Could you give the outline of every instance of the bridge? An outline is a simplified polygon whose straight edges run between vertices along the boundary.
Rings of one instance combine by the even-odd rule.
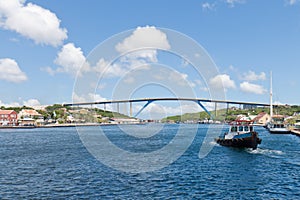
[[[215,118],[213,116],[206,108],[202,103],[215,103],[215,114],[217,110],[217,105],[218,103],[227,104],[227,112],[229,108],[229,105],[244,105],[259,106],[268,107],[271,105],[270,104],[254,102],[231,101],[223,100],[201,99],[203,98],[142,98],[140,99],[116,100],[99,101],[95,102],[84,102],[61,104],[64,106],[77,106],[98,105],[104,105],[104,110],[106,110],[106,104],[117,104],[117,112],[121,112],[119,110],[119,104],[122,103],[129,103],[130,105],[130,117],[134,117],[135,118],[150,104],[156,101],[188,101],[197,103],[205,112],[209,114],[209,115],[211,119]],[[132,103],[136,103],[139,102],[146,102],[144,106],[133,116],[133,115]]]

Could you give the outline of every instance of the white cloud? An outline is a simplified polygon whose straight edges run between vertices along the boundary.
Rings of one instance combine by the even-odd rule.
[[[240,3],[238,4],[243,3],[245,3],[245,0],[225,0],[225,1],[230,7],[234,7],[236,5],[234,4]]]
[[[196,85],[196,83],[188,80],[188,74],[177,72],[179,71],[174,71],[174,70],[166,72],[163,70],[161,70],[161,73],[151,73],[151,74],[153,78],[159,81],[163,80],[167,80],[169,83],[173,83],[180,86],[184,86],[195,87]],[[151,72],[151,70],[149,71]]]
[[[218,75],[214,77],[209,80],[209,85],[214,88],[218,88],[219,89],[224,88],[225,90],[228,89],[232,88],[232,89],[236,88],[235,83],[233,80],[231,80],[230,76],[226,74],[221,74],[219,75]]]
[[[74,92],[73,91],[72,100],[72,101],[76,103],[87,102],[86,99],[85,95],[83,96],[82,94],[81,96]]]
[[[232,65],[230,65],[229,68],[229,70],[234,71],[236,71],[236,68]]]
[[[0,106],[9,107],[20,107],[24,105],[30,107],[40,106],[41,105],[39,101],[36,99],[30,99],[28,100],[26,102],[26,100],[21,103],[17,102],[15,102],[5,103],[0,100]]]
[[[117,44],[115,48],[118,52],[123,54],[126,53],[124,57],[123,57],[121,61],[127,63],[129,68],[134,68],[150,62],[157,62],[157,49],[162,49],[166,50],[170,49],[170,45],[166,34],[160,30],[153,26],[147,26],[143,27],[137,27],[130,36],[126,38],[121,42]]]
[[[85,63],[85,59],[86,59],[80,47],[77,48],[73,43],[67,43],[69,44],[65,44],[57,55],[57,58],[53,62],[59,66],[61,66],[56,69],[54,69],[50,67],[45,67],[40,70],[45,71],[51,75],[53,75],[57,73],[66,73],[71,75],[76,76],[79,70],[82,72],[91,70],[90,69],[90,67]]]
[[[266,74],[263,72],[259,73],[261,74],[256,74],[256,73],[250,70],[251,71],[249,71],[246,73],[244,73],[242,79],[246,81],[253,81],[262,80],[266,80]]]
[[[98,94],[90,93],[89,92],[88,97],[89,99],[94,102],[95,101],[96,102],[103,101],[107,101],[107,99]]]
[[[244,92],[258,94],[263,94],[267,92],[267,90],[265,89],[260,85],[250,83],[246,81],[240,84],[240,89]]]
[[[166,106],[159,103],[152,103],[148,105],[138,117],[145,118],[150,119],[148,118],[157,119],[161,119],[168,116],[181,115],[185,113],[193,113],[202,112],[203,110],[200,106],[193,102],[179,102],[178,101],[179,105]],[[203,103],[207,110],[212,111],[216,108],[214,103]],[[137,105],[133,106],[133,113],[137,113],[142,107],[142,105]],[[225,107],[219,104],[218,104],[218,109]]]
[[[5,59],[0,59],[0,80],[4,80],[9,82],[18,83],[25,81],[28,79],[25,73],[21,71],[16,61],[12,59],[8,58],[3,58]]]
[[[185,113],[193,113],[202,111],[202,108],[196,104],[191,102],[181,102],[180,105],[176,106],[168,106],[162,105],[158,103],[152,103],[148,105],[138,117],[147,118],[157,119],[161,119],[168,116],[177,115],[181,115]],[[137,105],[133,107],[133,112],[136,113],[142,108],[142,105]]]
[[[78,95],[77,93],[73,92],[73,102],[94,102],[103,101],[107,101],[107,99],[98,94],[92,93],[90,93],[82,95]]]
[[[294,5],[300,1],[298,0],[287,0],[287,3],[290,5]]]
[[[75,103],[93,102],[107,101],[107,99],[98,94],[94,93],[80,94],[80,95],[74,92],[73,93],[72,101]],[[112,104],[106,104],[105,107],[106,111],[107,110],[113,111],[113,107]],[[98,107],[102,109],[104,109],[104,105],[94,105],[92,106]],[[85,107],[91,107],[91,105],[85,105],[87,106],[82,106]]]
[[[135,82],[135,78],[131,76],[132,77],[127,77],[124,81],[125,83],[130,84],[131,84]]]
[[[138,27],[130,36],[126,38],[120,43],[116,45],[116,48],[118,52],[123,53],[137,49],[147,48],[170,49],[170,45],[167,39],[167,38],[166,34],[156,28],[157,27],[151,26],[146,26],[144,27]]]
[[[101,83],[98,85],[98,89],[101,90],[105,89],[107,87],[107,83]]]
[[[97,63],[95,67],[92,69],[98,73],[100,73],[105,76],[102,77],[104,78],[119,77],[124,75],[129,69],[126,69],[126,65],[122,66],[116,63],[110,65],[110,63],[106,61],[102,58],[97,62]]]
[[[37,5],[30,3],[25,4],[25,0],[0,0],[0,27],[10,30],[14,31],[24,36],[33,40],[38,44],[43,44],[55,46],[61,45],[63,41],[67,38],[67,30],[60,27],[60,21],[54,13]]]
[[[173,82],[181,86],[185,86],[194,87],[196,86],[196,84],[188,80],[188,74],[182,73],[175,71],[171,71],[168,77],[167,77],[171,83],[172,82]]]
[[[202,4],[202,9],[205,10],[213,10],[215,6],[215,4],[210,3],[206,2]]]
[[[53,76],[54,74],[55,76],[56,71],[55,70],[48,66],[49,67],[43,67],[39,69],[42,71],[44,71]]]
[[[8,107],[20,107],[21,105],[17,102],[5,103],[0,100],[0,106],[3,106],[7,108]]]
[[[140,50],[131,52],[127,54],[121,58],[121,61],[126,62],[130,62],[128,63],[138,60],[142,60],[150,62],[157,62],[157,50],[147,49],[142,49]]]
[[[74,44],[72,43],[68,43],[63,46],[61,50],[58,54],[57,57],[54,62],[58,65],[62,67],[57,69],[58,72],[64,72],[73,74],[75,73],[76,74],[85,61],[85,56],[84,56],[82,51],[80,47],[76,48]]]
[[[150,66],[146,65],[150,63],[155,63],[158,61],[157,56],[157,49],[170,49],[170,45],[165,33],[153,26],[147,26],[143,27],[138,27],[134,30],[132,34],[116,45],[115,48],[119,53],[124,55],[111,65],[108,61],[101,57],[93,69],[97,72],[103,74],[106,78],[117,77],[121,77],[127,72],[133,69],[140,68],[138,69],[144,68],[146,69]]]
[[[39,101],[36,99],[30,99],[26,101],[23,101],[23,105],[30,107],[40,106],[41,105]]]

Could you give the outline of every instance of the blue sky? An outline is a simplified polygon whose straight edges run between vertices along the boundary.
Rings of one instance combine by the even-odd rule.
[[[152,30],[159,35],[150,41],[152,42],[156,39],[168,49],[172,49],[172,44],[168,47],[168,33],[165,41],[160,41],[161,37],[165,36],[164,30],[168,29],[180,32],[200,44],[207,52],[215,63],[219,72],[219,76],[206,81],[217,84],[222,79],[227,100],[269,102],[269,72],[273,71],[273,90],[275,102],[290,104],[299,104],[300,100],[299,88],[300,84],[299,74],[300,70],[300,1],[296,0],[220,0],[162,1],[154,0],[150,1],[82,0],[75,1],[67,0],[54,1],[34,0],[0,0],[0,105],[43,105],[93,99],[86,99],[90,92],[74,100],[74,87],[77,71],[97,46],[116,34],[129,30],[127,37],[135,33],[140,37],[150,38],[147,31]],[[137,61],[147,62],[169,66],[165,68],[176,72],[182,79],[188,83],[197,97],[209,98],[210,93],[205,87],[205,82],[201,77],[195,75],[195,71],[180,58],[167,52],[157,51],[148,51],[146,56],[137,55],[125,56],[126,62],[132,64],[133,57]],[[107,74],[106,80],[101,83],[93,93],[95,100],[109,99],[113,97],[112,91],[124,76]],[[172,96],[172,93],[161,87],[152,85],[143,87],[136,91],[130,97],[141,98],[149,96]],[[171,114],[179,113],[175,105],[160,104],[152,106],[152,110],[166,110]],[[122,60],[116,62],[117,69],[112,67],[113,73],[123,73],[129,68],[120,64]],[[136,78],[134,73],[127,75],[127,82],[132,81]],[[124,45],[125,36],[118,42]]]

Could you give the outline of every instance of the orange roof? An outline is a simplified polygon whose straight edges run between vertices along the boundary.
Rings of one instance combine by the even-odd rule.
[[[10,114],[15,111],[13,110],[0,110],[0,114]]]
[[[23,109],[22,111],[23,115],[25,113],[32,116],[41,115],[35,110],[27,109]]]

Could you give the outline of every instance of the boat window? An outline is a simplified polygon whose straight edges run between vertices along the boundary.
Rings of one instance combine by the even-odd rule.
[[[237,132],[237,128],[238,127],[234,126],[231,128],[231,132]]]
[[[243,126],[240,126],[239,129],[240,132],[244,131],[243,130]]]
[[[250,131],[252,132],[253,131],[253,127],[251,125],[250,127]]]
[[[245,132],[249,131],[249,127],[247,126],[245,126],[244,129],[244,131],[247,131]]]

